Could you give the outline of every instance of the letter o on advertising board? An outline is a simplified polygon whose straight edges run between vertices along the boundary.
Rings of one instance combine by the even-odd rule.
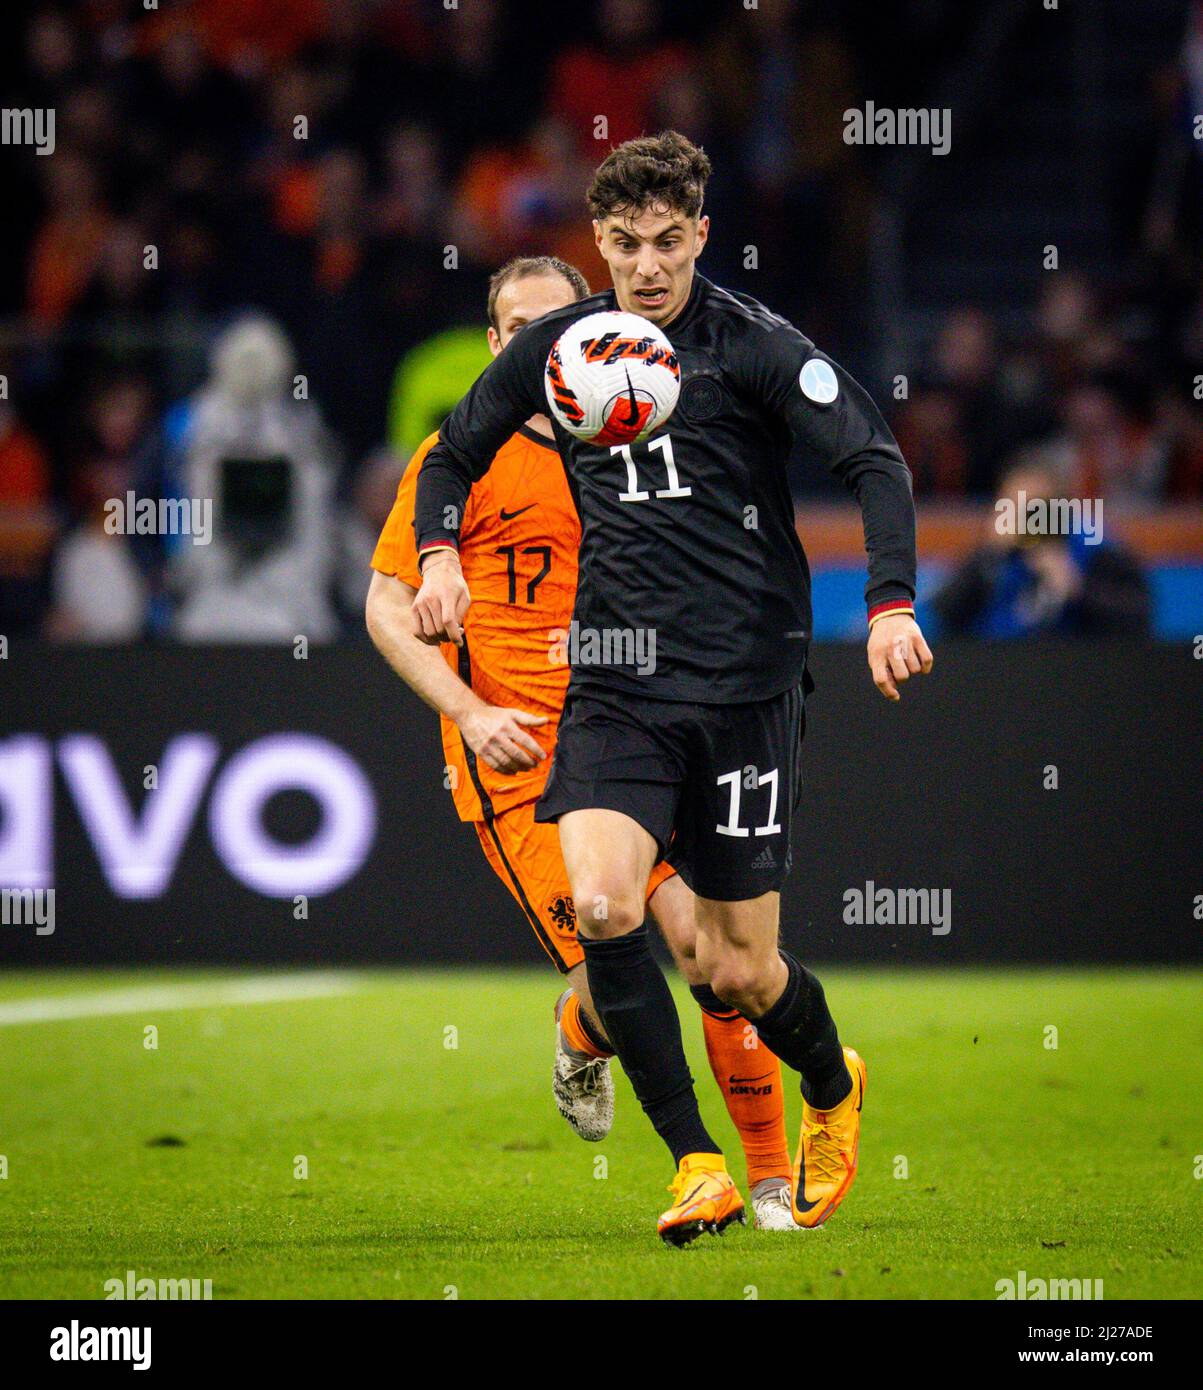
[[[228,761],[214,785],[209,806],[209,827],[214,846],[231,873],[249,887],[271,897],[291,897],[297,894],[321,895],[337,889],[358,871],[370,851],[376,828],[375,796],[369,780],[355,761],[337,745],[314,735],[288,733],[264,737],[244,747]],[[318,801],[322,816],[320,827],[312,838],[301,844],[281,844],[268,834],[263,823],[263,810],[270,797],[287,790],[302,790]]]

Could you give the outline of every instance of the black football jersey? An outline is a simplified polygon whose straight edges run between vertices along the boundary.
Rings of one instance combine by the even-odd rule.
[[[865,597],[869,607],[915,597],[915,527],[909,470],[884,419],[864,389],[793,326],[748,296],[727,292],[697,274],[683,311],[663,328],[680,362],[679,402],[667,422],[638,444],[616,447],[582,443],[552,422],[583,529],[573,627],[567,637],[549,634],[549,646],[572,663],[572,685],[626,688],[647,697],[710,703],[753,701],[777,695],[801,680],[812,629],[808,562],[797,534],[785,467],[795,438],[806,457],[841,476],[862,507],[869,574]],[[613,289],[559,309],[524,327],[485,371],[443,424],[418,478],[414,527],[419,551],[455,543],[470,485],[487,471],[493,455],[531,415],[549,413],[543,378],[550,349],[567,325],[590,313],[617,308]]]

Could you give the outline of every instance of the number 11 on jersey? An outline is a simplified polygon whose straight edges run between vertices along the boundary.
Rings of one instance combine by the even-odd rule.
[[[659,450],[663,452],[668,484],[666,488],[655,490],[656,499],[691,497],[691,487],[681,485],[673,454],[671,438],[667,435],[663,435],[647,443],[647,451]],[[627,491],[619,493],[619,500],[625,502],[636,502],[648,500],[651,494],[647,491],[640,489],[636,464],[629,445],[611,446],[611,454],[621,454],[627,467]]]

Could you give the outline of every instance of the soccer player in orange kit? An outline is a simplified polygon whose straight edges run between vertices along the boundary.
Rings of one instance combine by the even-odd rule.
[[[409,611],[421,582],[413,526],[414,499],[422,461],[439,436],[427,438],[411,458],[376,549],[365,620],[376,646],[403,680],[440,714],[448,780],[459,817],[473,825],[489,863],[512,895],[568,986],[556,1003],[555,1095],[560,1111],[582,1138],[599,1141],[609,1132],[613,1115],[612,1050],[592,1005],[556,826],[534,820],[534,807],[545,785],[570,672],[562,653],[575,602],[580,523],[547,418],[536,414],[502,447],[489,471],[471,490],[460,530],[460,558],[473,599],[460,648],[448,642],[437,650],[414,637]],[[742,1143],[757,1228],[798,1229],[792,1214],[780,1063],[738,1013],[703,1006],[704,1035],[710,1064]],[[488,342],[496,357],[522,325],[589,294],[580,271],[553,256],[515,258],[497,271],[490,282]],[[691,987],[704,983],[695,963],[694,895],[663,860],[648,881],[647,902],[681,971]]]

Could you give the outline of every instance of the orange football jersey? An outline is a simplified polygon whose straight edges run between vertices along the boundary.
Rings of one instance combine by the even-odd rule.
[[[444,658],[485,702],[546,716],[549,722],[528,731],[551,754],[570,676],[562,649],[572,616],[577,584],[580,524],[558,451],[552,442],[524,426],[498,451],[488,473],[471,488],[460,533],[460,560],[472,601],[465,620],[465,648],[443,643]],[[496,813],[540,796],[550,768],[550,757],[531,770],[510,774],[499,773],[471,753],[454,723],[442,717],[442,739],[456,809],[462,821],[484,820],[486,801]],[[417,481],[422,462],[439,437],[435,434],[424,440],[410,461],[372,559],[372,568],[417,588],[421,585],[413,525]]]

